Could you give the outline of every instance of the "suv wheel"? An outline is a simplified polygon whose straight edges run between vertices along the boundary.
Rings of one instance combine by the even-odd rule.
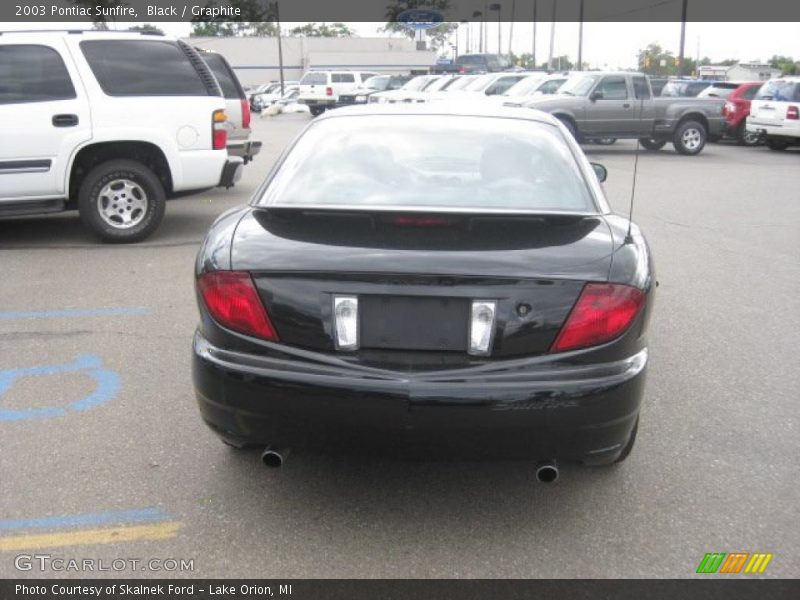
[[[318,116],[323,113],[325,109],[321,107],[317,107],[314,106],[310,107],[309,106],[310,114],[315,117]]]
[[[78,196],[78,206],[81,219],[96,235],[105,241],[115,243],[128,243],[140,241],[152,234],[161,222],[165,211],[166,195],[162,184],[152,170],[140,163],[132,160],[112,160],[94,167],[88,174],[81,185]]]
[[[739,144],[746,146],[755,146],[761,144],[761,136],[755,132],[747,132],[744,120],[739,126],[737,130],[737,140]]]
[[[574,123],[571,119],[560,117],[556,117],[564,126],[569,132],[576,141],[580,141],[578,132],[576,127]]]
[[[789,143],[783,140],[777,138],[771,137],[765,138],[765,142],[769,149],[779,151],[785,150],[789,145]]]
[[[695,155],[701,152],[707,140],[707,134],[703,125],[696,121],[688,120],[678,125],[673,138],[673,144],[677,152],[684,155]]]
[[[640,138],[639,142],[644,148],[648,150],[655,151],[659,150],[666,144],[666,140],[657,140],[650,138]]]

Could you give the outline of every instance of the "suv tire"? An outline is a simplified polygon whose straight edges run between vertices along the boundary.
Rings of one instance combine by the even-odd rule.
[[[743,120],[737,129],[736,136],[739,144],[745,146],[756,146],[762,143],[762,140],[760,135],[756,133],[747,131],[745,122]]]
[[[78,197],[78,206],[81,219],[95,234],[104,241],[114,243],[131,243],[143,240],[155,231],[164,216],[166,200],[165,190],[161,182],[152,170],[139,162],[131,160],[112,160],[95,166],[88,174],[80,186]]]
[[[651,138],[640,138],[639,142],[641,146],[648,150],[653,151],[657,151],[661,149],[666,144],[666,140],[658,140]]]
[[[557,116],[556,118],[560,121],[569,132],[576,141],[580,141],[579,136],[576,125],[571,119],[564,117]]]
[[[707,140],[707,133],[705,128],[701,123],[692,120],[688,120],[679,124],[675,131],[673,138],[673,144],[676,151],[681,154],[686,155],[696,155],[701,152]]]
[[[786,149],[789,145],[789,143],[783,140],[778,139],[773,137],[769,137],[764,140],[769,149],[777,151],[782,151]]]
[[[311,106],[313,107],[309,107],[310,114],[314,117],[321,115],[323,113],[325,109],[321,107],[315,107]]]

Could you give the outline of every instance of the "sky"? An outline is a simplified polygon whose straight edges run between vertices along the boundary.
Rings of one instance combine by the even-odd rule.
[[[685,55],[694,58],[705,56],[714,60],[735,59],[747,62],[767,59],[775,54],[792,56],[800,61],[800,23],[689,23],[686,27]],[[593,68],[635,68],[637,51],[654,42],[677,55],[680,36],[680,23],[662,22],[657,23],[645,22],[590,22],[583,25],[583,59]],[[555,25],[554,56],[567,54],[575,61],[577,54],[579,24],[570,22],[560,22]],[[513,26],[513,51],[517,54],[532,51],[532,22],[515,22]],[[537,25],[537,63],[548,59],[551,23],[540,21]],[[383,23],[351,22],[347,23],[361,38],[387,34],[377,32]],[[64,23],[0,23],[0,29],[64,28]],[[166,33],[182,37],[188,36],[192,25],[188,23],[156,23]],[[497,22],[487,24],[488,52],[496,52],[498,40]],[[503,52],[507,53],[511,23],[501,23]],[[466,52],[467,24],[459,27],[459,52]],[[478,24],[473,22],[470,36],[473,46],[472,51],[477,51]],[[281,27],[285,30],[303,23],[283,23]],[[120,23],[115,26],[121,30],[133,24]],[[70,27],[80,26],[74,22]]]

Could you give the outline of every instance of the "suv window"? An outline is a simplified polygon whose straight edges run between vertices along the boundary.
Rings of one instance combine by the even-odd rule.
[[[787,80],[776,79],[767,82],[760,87],[755,99],[762,100],[787,101],[800,101],[800,82],[796,82]]]
[[[609,100],[618,100],[627,99],[628,96],[625,78],[621,76],[604,77],[595,90],[602,93],[602,99]]]
[[[209,93],[198,72],[187,56],[176,43],[158,40],[91,40],[81,42],[80,47],[93,73],[104,92],[111,96],[207,96]]]
[[[741,98],[749,100],[753,100],[758,92],[760,86],[754,85],[746,90],[741,94]]]
[[[299,85],[323,85],[327,84],[327,74],[322,72],[307,72],[302,78]]]
[[[636,99],[650,99],[651,95],[650,93],[650,89],[645,78],[643,77],[633,77],[632,80]]]
[[[351,73],[333,73],[331,76],[332,83],[355,83],[355,76]]]
[[[216,78],[223,92],[223,96],[228,99],[236,99],[245,97],[244,91],[241,88],[237,78],[225,60],[219,54],[211,53],[203,53],[202,56]]]
[[[20,45],[0,45],[0,104],[39,102],[76,98],[76,93],[64,63],[59,54],[54,49],[39,45],[18,44]]]

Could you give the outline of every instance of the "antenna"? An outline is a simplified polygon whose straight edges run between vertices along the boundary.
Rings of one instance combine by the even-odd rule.
[[[635,151],[634,166],[629,207],[629,220],[628,227],[624,243],[627,244],[634,243],[631,235],[632,223],[632,219],[634,204],[638,165],[640,150],[640,140],[637,136]],[[641,123],[643,112],[644,95],[642,93],[639,104],[639,123]],[[645,79],[646,83],[649,80]],[[651,94],[652,97],[652,90],[650,90]],[[634,87],[634,93],[635,91],[635,84]]]

